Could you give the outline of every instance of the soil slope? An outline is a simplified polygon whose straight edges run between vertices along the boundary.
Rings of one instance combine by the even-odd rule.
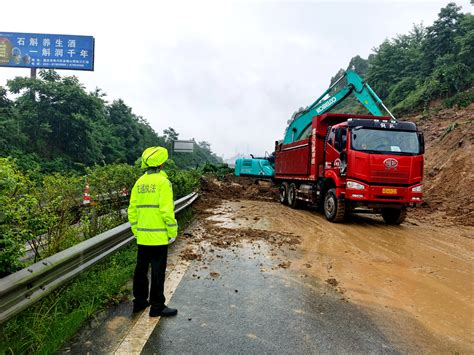
[[[474,164],[474,154],[473,150],[474,136],[474,103],[466,109],[461,110],[451,109],[445,109],[428,117],[418,116],[403,118],[416,122],[424,133],[426,145],[424,187],[424,198],[425,202],[421,208],[412,211],[411,215],[419,219],[434,221],[437,223],[448,224],[474,225],[474,174],[473,170]]]

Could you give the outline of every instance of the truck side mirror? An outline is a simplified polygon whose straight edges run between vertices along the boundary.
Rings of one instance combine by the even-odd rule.
[[[425,152],[425,145],[423,132],[419,131],[417,133],[420,146],[420,154],[424,154]]]

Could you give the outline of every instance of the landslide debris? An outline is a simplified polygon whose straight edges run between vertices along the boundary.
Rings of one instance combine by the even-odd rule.
[[[210,261],[214,258],[222,258],[220,251],[227,249],[234,250],[241,247],[246,243],[250,243],[257,253],[263,252],[264,248],[271,256],[284,258],[285,251],[296,251],[295,245],[300,244],[302,238],[291,233],[271,231],[249,227],[230,228],[223,226],[221,222],[209,218],[219,215],[226,214],[219,209],[224,201],[263,200],[275,203],[278,198],[278,188],[268,181],[262,181],[256,182],[253,178],[228,176],[223,181],[211,176],[204,176],[201,181],[200,198],[192,205],[196,217],[192,231],[191,238],[187,238],[188,247],[181,253],[182,257],[188,260],[195,260]],[[292,263],[285,259],[277,266],[281,268],[288,268]],[[252,217],[252,221],[258,222],[262,217]]]
[[[188,261],[195,260],[200,260],[202,259],[200,254],[196,253],[193,249],[189,248],[187,248],[180,252],[180,254],[181,258]]]
[[[246,177],[237,177],[232,175],[228,175],[222,180],[212,176],[205,176],[201,178],[201,192],[205,195],[207,199],[213,199],[236,200],[244,199],[253,200],[278,200],[278,187],[270,181],[264,180],[258,180],[254,178]]]
[[[412,221],[417,220],[433,223],[437,225],[455,225],[474,226],[474,152],[473,148],[474,140],[474,103],[464,109],[442,109],[428,115],[414,115],[402,117],[401,119],[416,122],[418,126],[424,133],[426,146],[423,185],[424,203],[420,207],[410,210],[409,217]],[[212,214],[208,210],[220,204],[222,200],[238,200],[242,199],[255,200],[278,201],[278,186],[269,181],[261,181],[257,183],[255,178],[228,176],[222,181],[214,177],[207,176],[202,178],[201,185],[201,199],[197,203],[195,208],[203,216]],[[259,217],[254,217],[256,222]]]
[[[275,261],[274,267],[264,267],[260,263],[260,270],[262,273],[278,269],[288,269],[293,263],[289,260],[295,258],[289,253],[295,253],[295,245],[301,244],[301,237],[291,233],[279,232],[249,228],[241,228],[237,229],[221,227],[218,222],[203,218],[198,217],[193,226],[193,239],[186,239],[187,247],[180,255],[187,260],[196,260],[200,261],[198,269],[207,269],[211,262],[216,259],[221,259],[229,253],[238,254],[237,248],[250,248],[252,252],[248,257],[253,259],[258,255],[271,256]],[[215,280],[221,275],[216,271],[212,271],[208,274]],[[199,278],[198,274],[193,274],[193,278]]]
[[[291,246],[300,244],[301,240],[300,237],[290,233],[275,232],[263,230],[248,228],[237,229],[220,227],[214,221],[204,221],[201,225],[202,231],[197,238],[193,239],[193,242],[198,243],[204,241],[218,248],[228,248],[241,246],[243,242],[247,242],[264,241],[271,245],[272,249],[277,248],[281,248],[285,246]],[[213,253],[213,248],[209,250]]]
[[[425,220],[439,224],[458,224],[468,226],[474,226],[474,194],[473,190],[474,182],[474,152],[473,148],[474,140],[474,103],[465,109],[444,109],[428,117],[424,117],[420,115],[406,118],[408,120],[413,120],[424,133],[426,146],[423,191],[425,203],[419,208],[412,210],[410,215],[418,219]]]

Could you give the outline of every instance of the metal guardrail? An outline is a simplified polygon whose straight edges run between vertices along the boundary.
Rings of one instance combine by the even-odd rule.
[[[129,223],[125,223],[49,257],[15,273],[0,279],[0,324],[14,316],[54,290],[68,282],[85,270],[136,239],[132,234]],[[176,214],[181,211],[197,200],[198,194],[194,192],[174,202]]]

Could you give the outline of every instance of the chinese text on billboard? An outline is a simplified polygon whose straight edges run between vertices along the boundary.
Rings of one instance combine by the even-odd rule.
[[[78,70],[94,70],[94,38],[90,36],[58,35],[52,34],[14,33],[7,32],[0,32],[0,66],[14,67],[33,68],[67,69]]]

